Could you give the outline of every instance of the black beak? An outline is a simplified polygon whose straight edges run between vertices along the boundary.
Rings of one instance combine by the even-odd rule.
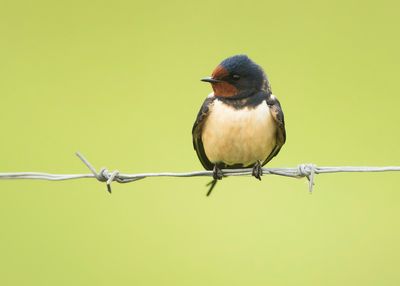
[[[218,80],[211,77],[208,77],[201,79],[201,81],[205,82],[214,83],[218,83],[223,81],[219,80]]]

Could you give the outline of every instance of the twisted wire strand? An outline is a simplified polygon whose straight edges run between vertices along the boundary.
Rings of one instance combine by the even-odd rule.
[[[18,172],[0,173],[0,180],[24,179],[56,181],[69,180],[88,178],[94,178],[101,182],[106,182],[107,190],[111,194],[111,183],[115,181],[119,183],[126,183],[152,177],[192,177],[205,176],[212,177],[214,172],[205,170],[203,171],[181,172],[177,173],[173,172],[144,173],[132,174],[127,174],[121,173],[117,170],[110,172],[106,168],[102,168],[98,172],[91,164],[80,152],[75,153],[91,172],[91,174],[54,174],[39,172]],[[275,175],[296,178],[307,178],[309,182],[309,192],[312,192],[315,182],[315,175],[319,174],[351,172],[385,172],[400,171],[400,166],[385,166],[379,167],[357,166],[326,166],[322,167],[311,164],[301,164],[294,168],[262,168],[264,175]],[[224,177],[233,176],[248,176],[252,174],[252,168],[247,168],[243,169],[222,169]]]

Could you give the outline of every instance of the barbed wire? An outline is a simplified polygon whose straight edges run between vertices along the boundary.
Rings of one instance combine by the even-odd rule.
[[[151,177],[193,177],[204,176],[213,177],[213,171],[205,171],[182,172],[179,173],[173,172],[144,173],[128,174],[121,173],[117,170],[110,172],[105,168],[101,168],[99,173],[80,152],[75,153],[91,172],[91,174],[54,174],[39,172],[20,172],[0,173],[0,180],[26,179],[55,181],[70,180],[88,178],[94,178],[101,182],[106,182],[107,190],[111,194],[111,183],[115,181],[119,183],[127,183]],[[307,178],[309,191],[312,192],[314,187],[315,175],[320,174],[350,172],[379,172],[400,171],[400,166],[367,167],[365,166],[340,166],[334,167],[330,166],[320,167],[313,164],[301,164],[293,168],[262,168],[264,175],[275,175],[296,178]],[[247,176],[252,174],[252,168],[246,168],[242,169],[222,169],[223,177],[236,176]]]

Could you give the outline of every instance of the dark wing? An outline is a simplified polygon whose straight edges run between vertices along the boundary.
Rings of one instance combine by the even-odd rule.
[[[209,107],[215,99],[214,97],[208,97],[204,102],[198,114],[192,130],[193,146],[196,151],[198,157],[203,166],[206,170],[212,170],[214,166],[209,160],[206,155],[205,152],[201,136],[202,134],[202,129],[207,118],[209,113]]]
[[[267,99],[267,103],[270,109],[270,111],[277,125],[276,140],[276,144],[274,148],[271,153],[263,163],[262,165],[264,165],[268,162],[275,156],[278,154],[281,148],[284,144],[286,140],[286,133],[285,129],[284,116],[280,103],[276,97],[272,95],[270,95]]]

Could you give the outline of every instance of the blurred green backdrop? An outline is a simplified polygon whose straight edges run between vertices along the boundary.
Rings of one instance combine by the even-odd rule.
[[[185,171],[202,169],[191,144],[191,127],[203,99],[210,91],[209,85],[199,82],[225,57],[244,52],[265,68],[275,93],[281,101],[286,115],[288,142],[269,166],[293,166],[307,162],[323,165],[400,165],[399,123],[400,5],[394,1],[158,1],[21,1],[1,0],[0,5],[0,70],[1,126],[0,171],[40,171],[58,173],[87,173],[87,169],[73,154],[79,149],[97,167],[105,166],[127,173],[158,171]],[[105,192],[105,186],[93,180],[56,182],[34,181],[0,181],[0,285],[400,285],[399,173],[319,175],[314,195],[308,195],[306,181],[277,177],[264,177],[262,182],[249,178],[229,178],[220,183],[210,199],[205,197],[207,178],[174,179],[168,178],[149,179],[125,185],[114,184],[112,196]]]

